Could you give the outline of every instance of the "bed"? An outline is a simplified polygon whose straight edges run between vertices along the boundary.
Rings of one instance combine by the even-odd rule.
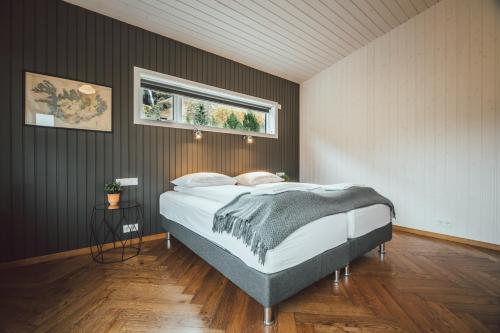
[[[328,275],[334,273],[335,281],[339,282],[340,270],[345,268],[345,274],[349,275],[349,263],[356,258],[390,240],[392,236],[391,210],[385,205],[375,205],[320,218],[302,227],[294,232],[275,248],[267,252],[265,263],[261,263],[245,244],[228,233],[216,233],[212,231],[213,218],[216,211],[228,203],[236,196],[250,189],[240,185],[226,185],[197,188],[189,188],[175,187],[173,191],[164,192],[160,197],[161,224],[168,236],[172,235],[224,275],[258,302],[264,307],[264,323],[269,326],[273,321],[273,306]]]

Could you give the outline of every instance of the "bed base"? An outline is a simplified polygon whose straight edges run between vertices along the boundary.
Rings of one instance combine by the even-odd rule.
[[[348,276],[352,275],[350,273],[350,264],[347,264],[344,269],[344,276],[348,277]]]
[[[334,283],[336,284],[340,283],[340,270],[338,269],[334,271]]]
[[[264,307],[264,314],[263,318],[264,325],[268,326],[273,324],[274,322],[274,318],[273,307]]]
[[[165,242],[166,242],[167,249],[170,249],[171,247],[171,236],[170,232],[167,231],[166,234],[166,238]]]
[[[349,255],[350,261],[352,261],[361,256],[362,256],[373,249],[379,246],[379,251],[381,248],[383,252],[379,252],[382,258],[382,254],[385,254],[385,243],[392,239],[392,223],[389,224],[374,230],[362,236],[352,239],[348,239],[349,249]]]
[[[221,247],[183,226],[161,216],[161,226],[167,233],[167,247],[170,242],[170,236],[172,235],[250,296],[264,307],[264,325],[272,325],[274,321],[273,306],[286,299],[312,284],[333,273],[335,283],[340,283],[340,271],[343,267],[349,275],[349,262],[378,246],[391,239],[392,235],[392,228],[391,224],[373,231],[363,236],[349,240],[345,243],[324,252],[296,266],[271,274],[266,274],[249,267],[240,259]]]

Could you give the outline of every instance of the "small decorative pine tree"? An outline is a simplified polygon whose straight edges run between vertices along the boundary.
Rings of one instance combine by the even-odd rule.
[[[242,124],[241,123],[234,113],[232,112],[227,118],[225,123],[224,124],[224,128],[238,129],[242,128]]]
[[[250,112],[244,115],[244,117],[242,125],[243,129],[251,131],[258,132],[260,129],[260,125],[254,113]]]
[[[204,105],[200,103],[196,106],[194,116],[194,124],[196,125],[200,125],[205,126],[203,125],[208,125],[209,121],[208,113]]]

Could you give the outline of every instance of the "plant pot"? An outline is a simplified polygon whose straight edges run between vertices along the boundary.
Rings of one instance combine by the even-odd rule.
[[[114,194],[107,194],[108,202],[109,202],[109,206],[110,208],[114,208],[118,207],[118,205],[120,201],[120,193],[116,193]]]

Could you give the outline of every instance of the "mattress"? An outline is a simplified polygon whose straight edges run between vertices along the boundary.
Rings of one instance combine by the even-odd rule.
[[[385,205],[378,204],[372,206],[356,209],[346,213],[347,229],[349,239],[360,237],[374,230],[382,227],[391,222],[391,217],[390,208]],[[277,184],[266,184],[256,187],[252,187],[237,185],[228,185],[190,188],[184,187],[174,187],[175,191],[211,200],[217,201],[224,204],[229,202],[237,196],[243,193],[253,192],[256,189],[263,188],[265,189],[278,187],[286,185],[284,182]],[[306,185],[314,185],[312,184],[303,184]],[[330,186],[335,186],[335,184]]]
[[[239,258],[248,266],[266,274],[275,273],[293,267],[347,241],[347,214],[339,214],[328,216],[314,221],[302,227],[294,232],[275,248],[267,252],[265,264],[261,264],[258,259],[244,243],[227,233],[214,233],[212,229],[214,212],[226,204],[231,195],[227,195],[224,201],[213,190],[205,188],[202,192],[209,192],[213,196],[209,199],[200,194],[199,190],[196,195],[180,192],[177,187],[176,191],[164,192],[160,197],[160,212],[165,218],[178,223],[218,245]],[[233,191],[238,193],[242,191],[242,186],[231,186],[221,190],[229,192]],[[189,192],[194,190],[186,190]]]
[[[353,210],[346,213],[347,219],[348,238],[351,239],[362,236],[376,229],[383,227],[391,222],[391,214],[389,206],[380,204],[370,206]]]

